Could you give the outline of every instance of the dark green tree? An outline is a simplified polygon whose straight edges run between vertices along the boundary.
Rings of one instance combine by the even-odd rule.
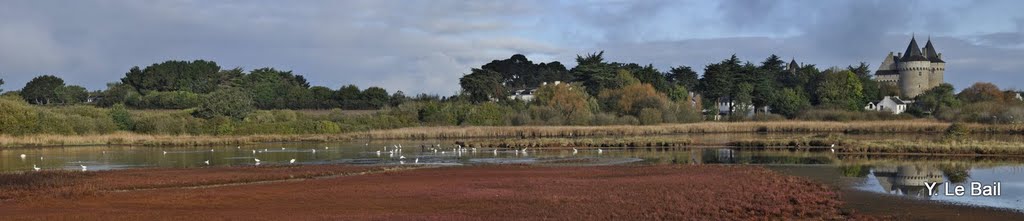
[[[361,93],[363,99],[366,103],[368,108],[373,109],[379,109],[384,107],[390,103],[390,96],[388,92],[384,89],[379,87],[369,87]]]
[[[222,88],[207,95],[207,96],[193,114],[197,117],[209,119],[219,116],[224,116],[239,120],[243,119],[254,111],[254,103],[249,93],[241,89],[235,88]]]
[[[358,86],[350,84],[342,87],[336,92],[335,98],[340,105],[341,105],[343,109],[361,109],[366,105],[362,101],[362,93]]]
[[[222,76],[222,74],[229,74],[232,72],[221,72],[220,67],[215,62],[202,60],[188,61],[179,61],[173,60],[151,65],[143,69],[136,67],[131,68],[125,75],[121,81],[126,84],[130,85],[144,94],[150,91],[185,91],[197,93],[208,93],[217,89],[218,85],[231,80],[228,76]]]
[[[499,100],[506,99],[507,90],[502,84],[501,74],[492,70],[480,69],[473,69],[471,74],[466,75],[460,78],[460,85],[462,88],[462,94],[467,97],[469,101],[476,103],[489,101],[492,99],[497,99]]]
[[[736,55],[732,55],[730,58],[717,63],[707,65],[705,68],[704,74],[700,81],[700,89],[703,93],[704,98],[703,102],[705,107],[713,106],[718,100],[724,98],[733,94],[736,85],[737,73],[741,67],[739,60]]]
[[[603,55],[603,51],[597,53],[589,54],[586,57],[578,55],[576,60],[577,62],[577,66],[570,70],[575,82],[581,82],[588,93],[592,96],[597,96],[601,91],[612,87],[617,76],[616,68],[609,64],[604,62]]]
[[[699,78],[697,72],[693,71],[691,67],[687,66],[680,66],[676,67],[673,67],[669,72],[667,79],[670,83],[681,86],[688,89],[696,89],[699,82]]]
[[[308,99],[311,95],[308,89],[310,85],[303,76],[294,74],[290,71],[280,71],[273,68],[261,68],[250,71],[250,73],[241,78],[238,83],[250,93],[255,104],[259,109],[297,109],[306,107],[305,99]]]
[[[57,102],[60,98],[57,91],[65,86],[64,80],[58,77],[51,75],[43,75],[34,78],[27,83],[23,89],[22,87],[21,93],[22,97],[28,102],[34,104],[50,104],[53,102]]]

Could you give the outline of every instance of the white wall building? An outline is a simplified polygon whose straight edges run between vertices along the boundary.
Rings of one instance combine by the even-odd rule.
[[[886,111],[890,112],[894,114],[900,114],[906,111],[908,102],[902,100],[898,97],[892,96],[885,96],[881,101],[875,102],[870,102],[865,106],[864,110],[875,111]]]

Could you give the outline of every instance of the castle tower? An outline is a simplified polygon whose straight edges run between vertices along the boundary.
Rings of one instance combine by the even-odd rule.
[[[913,98],[931,88],[930,81],[932,74],[931,61],[925,57],[917,43],[915,38],[912,37],[911,41],[898,63],[899,75],[899,84],[902,97],[909,98]]]
[[[930,62],[931,70],[931,74],[929,78],[929,88],[933,88],[945,82],[944,81],[944,76],[945,62],[941,58],[941,54],[937,53],[931,42],[929,38],[923,50],[924,55]]]
[[[787,69],[792,75],[796,75],[797,72],[799,68],[799,66],[795,60],[795,58],[794,57],[788,65],[787,64]]]

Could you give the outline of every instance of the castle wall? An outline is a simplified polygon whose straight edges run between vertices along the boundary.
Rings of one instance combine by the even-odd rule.
[[[944,77],[945,63],[931,63],[932,71],[931,75],[929,78],[929,88],[933,88],[938,86],[943,83],[944,83]]]
[[[931,67],[931,63],[928,61],[908,61],[908,62],[899,62],[900,77],[899,84],[900,85],[901,97],[913,98],[922,93],[926,90],[930,89],[930,78],[932,74]]]

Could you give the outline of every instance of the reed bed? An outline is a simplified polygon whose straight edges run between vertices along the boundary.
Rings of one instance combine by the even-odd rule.
[[[507,126],[489,127],[485,126],[465,127],[420,127],[360,132],[352,133],[355,138],[376,139],[454,139],[477,138],[541,138],[564,137],[615,136],[644,136],[701,133],[842,133],[855,134],[878,133],[940,133],[946,130],[950,123],[927,120],[901,120],[897,121],[828,122],[824,121],[788,121],[766,122],[709,122],[682,124],[670,124],[643,126]],[[1024,134],[1024,125],[996,125],[968,124],[968,128],[975,132],[984,133],[997,133]]]
[[[923,141],[911,142],[905,141],[888,139],[890,140],[869,140],[849,141],[850,145],[841,147],[842,152],[874,153],[906,154],[911,153],[938,154],[977,155],[1024,155],[1024,143],[1016,142],[994,141],[974,141],[952,142],[933,142]]]
[[[351,136],[347,134],[322,134],[300,135],[238,135],[234,136],[188,135],[151,135],[122,132],[100,135],[32,135],[20,136],[0,135],[0,147],[32,147],[65,146],[112,145],[162,146],[201,146],[224,145],[237,145],[274,142],[325,142],[350,140]]]

